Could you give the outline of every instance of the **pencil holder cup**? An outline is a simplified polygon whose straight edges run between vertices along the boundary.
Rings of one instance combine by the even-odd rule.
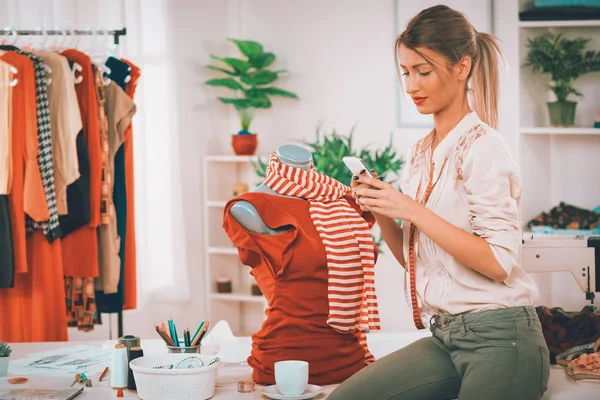
[[[168,353],[200,353],[201,351],[201,344],[196,344],[198,345],[186,347],[184,346],[179,347],[173,346],[167,346],[168,350]]]

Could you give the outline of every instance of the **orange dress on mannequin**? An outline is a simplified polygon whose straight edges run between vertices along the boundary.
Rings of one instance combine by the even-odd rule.
[[[252,268],[250,272],[268,301],[267,318],[258,332],[252,336],[253,344],[248,363],[253,369],[253,380],[260,384],[274,384],[274,363],[283,360],[303,360],[309,362],[309,383],[323,385],[342,382],[365,366],[365,351],[359,343],[360,333],[342,334],[332,329],[327,323],[329,311],[328,294],[328,272],[325,248],[313,223],[309,211],[309,202],[301,199],[252,192],[230,200],[225,209],[223,227],[238,250],[242,263]],[[231,208],[238,200],[244,200],[253,204],[264,221],[270,228],[290,227],[286,232],[275,235],[252,233],[243,228],[230,213]],[[347,201],[361,213],[352,198],[347,197]]]

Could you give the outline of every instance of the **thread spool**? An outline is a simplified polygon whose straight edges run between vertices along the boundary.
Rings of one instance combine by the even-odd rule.
[[[111,387],[116,388],[127,388],[128,366],[127,350],[124,344],[116,344],[113,350],[112,364],[111,373]]]
[[[255,391],[255,383],[252,381],[242,380],[244,381],[238,381],[237,390],[240,393],[251,393]]]
[[[128,372],[127,389],[130,390],[136,391],[137,389],[134,376],[133,371],[130,366],[130,363],[128,363]],[[138,346],[131,348],[129,356],[129,360],[130,362],[138,358],[143,357],[143,350]]]
[[[125,345],[125,346],[127,350],[128,358],[132,347],[140,347],[140,338],[136,336],[132,335],[126,335],[118,339],[118,343],[121,344]]]

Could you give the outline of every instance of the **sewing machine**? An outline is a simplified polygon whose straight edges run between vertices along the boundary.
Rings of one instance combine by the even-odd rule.
[[[522,261],[522,268],[529,273],[566,272],[570,273],[581,290],[585,294],[585,298],[595,310],[594,300],[596,291],[600,291],[600,236],[574,236],[528,233],[523,236]],[[540,278],[535,279],[537,274],[532,274],[540,290],[540,295],[550,284],[553,298],[566,294],[569,300],[573,299],[571,293],[555,293],[559,291],[566,291],[569,282],[562,279],[545,280],[540,284]],[[560,301],[554,306],[562,306]]]

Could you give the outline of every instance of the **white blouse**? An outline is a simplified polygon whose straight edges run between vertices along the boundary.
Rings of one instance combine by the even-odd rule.
[[[499,283],[458,262],[454,258],[417,229],[415,248],[416,258],[416,285],[423,322],[427,326],[432,315],[441,314],[455,314],[518,306],[535,305],[539,293],[534,282],[520,266],[522,231],[519,210],[522,188],[521,175],[501,134],[481,121],[474,111],[463,118],[436,147],[432,159],[431,150],[432,134],[427,135],[413,146],[410,158],[403,171],[401,179],[401,191],[414,198],[420,181],[421,185],[418,201],[422,198],[430,176],[430,159],[433,163],[435,184],[426,206],[440,217],[467,232],[475,234],[488,242],[495,257],[509,275],[503,283]],[[403,220],[404,254],[408,264],[410,223]],[[405,293],[410,308],[409,274],[405,272]]]

